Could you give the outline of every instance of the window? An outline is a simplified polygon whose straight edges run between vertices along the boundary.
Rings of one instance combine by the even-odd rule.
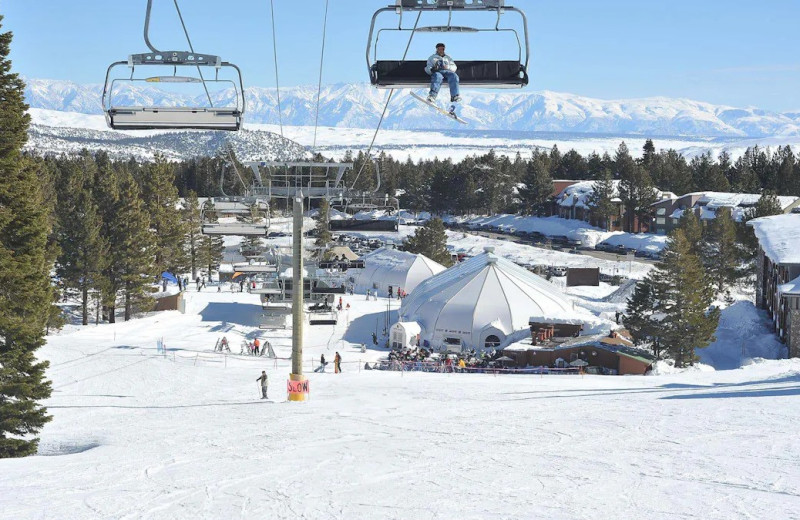
[[[662,226],[666,224],[666,222],[665,218],[661,217],[657,217],[659,218],[656,218],[656,224],[658,225],[662,225]]]
[[[658,208],[656,214],[660,216],[662,216],[666,214],[666,208],[665,208],[661,207],[663,208]]]
[[[490,349],[497,348],[500,344],[500,339],[495,335],[490,335],[486,338],[485,343],[485,345],[484,345],[486,349]]]

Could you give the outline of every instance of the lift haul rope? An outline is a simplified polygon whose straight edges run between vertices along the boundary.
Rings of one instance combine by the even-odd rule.
[[[284,135],[282,121],[282,115],[280,91],[279,83],[278,68],[277,46],[276,39],[275,25],[274,4],[273,0],[270,0],[271,18],[272,28],[273,48],[276,83],[276,88],[278,108],[278,113],[281,137],[284,138]]]
[[[369,162],[372,149],[383,122],[386,112],[395,90],[396,89],[392,88],[385,104],[377,126],[366,154],[365,160],[358,172],[352,185],[351,190],[354,190],[356,183],[368,162]],[[422,11],[419,11],[405,50],[401,62],[405,61],[422,13]]]
[[[192,45],[188,31],[183,19],[181,11],[178,4],[178,0],[173,0],[181,24],[191,52],[194,53],[193,45]],[[202,81],[203,87],[210,105],[213,109],[214,105],[207,87],[202,71],[198,65],[197,67],[198,73]]]
[[[326,0],[325,5],[325,10],[323,24],[322,43],[320,63],[319,73],[318,88],[316,103],[314,134],[312,146],[312,151],[316,152],[316,146],[318,123],[319,109],[321,90],[321,85],[323,70],[326,36],[328,9],[329,0]]]

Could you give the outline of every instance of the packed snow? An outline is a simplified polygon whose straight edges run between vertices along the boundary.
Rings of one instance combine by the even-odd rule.
[[[800,448],[795,440],[800,410],[794,403],[800,393],[800,360],[759,361],[728,371],[676,371],[664,365],[665,375],[645,377],[402,373],[363,370],[362,364],[386,354],[370,345],[370,332],[383,327],[386,311],[396,315],[397,301],[346,298],[352,309],[336,326],[306,327],[304,364],[312,391],[308,403],[287,403],[285,389],[291,345],[289,331],[261,332],[256,327],[260,310],[257,296],[210,288],[186,292],[186,313],[164,312],[113,325],[71,326],[48,339],[39,356],[50,361],[54,393],[45,403],[55,419],[43,429],[38,457],[0,460],[0,515],[4,518],[381,518],[546,519],[599,518],[697,519],[794,518],[800,501]],[[239,341],[259,335],[272,344],[279,360],[237,355]],[[311,372],[321,353],[330,359],[337,350],[344,357],[343,374]],[[270,377],[269,401],[261,401],[257,378],[264,369]],[[226,356],[212,351],[216,340],[227,335],[234,353]],[[719,349],[741,350],[738,338]],[[157,341],[163,337],[166,353],[157,352]]]

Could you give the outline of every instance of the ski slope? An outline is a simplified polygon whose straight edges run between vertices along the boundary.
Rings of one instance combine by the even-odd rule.
[[[762,361],[729,371],[693,371],[653,377],[572,376],[508,376],[360,371],[359,364],[384,355],[380,350],[358,351],[376,327],[380,335],[386,312],[396,313],[396,301],[367,301],[360,295],[344,298],[353,308],[337,326],[307,327],[304,367],[308,370],[323,352],[330,361],[337,350],[344,358],[342,375],[310,373],[311,393],[308,403],[285,403],[285,382],[290,362],[212,353],[216,339],[226,334],[235,353],[241,340],[257,335],[258,297],[209,289],[187,293],[186,315],[175,311],[153,314],[123,324],[71,327],[50,338],[39,354],[50,361],[54,393],[46,403],[54,418],[41,433],[40,456],[0,461],[0,519],[308,518],[609,519],[677,519],[796,518],[800,500],[800,448],[795,437],[800,414],[800,361]],[[264,332],[280,357],[287,357],[292,347],[288,331]],[[257,379],[262,369],[270,375],[270,402],[260,401]],[[156,354],[156,340],[163,337],[167,355]]]

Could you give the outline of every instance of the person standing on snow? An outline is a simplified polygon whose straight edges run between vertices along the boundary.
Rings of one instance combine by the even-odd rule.
[[[257,377],[257,382],[259,382],[260,380],[261,385],[262,395],[262,399],[266,399],[268,398],[267,394],[268,386],[268,377],[265,371],[262,371],[262,375],[258,378]]]
[[[459,91],[459,77],[456,73],[457,69],[457,65],[451,57],[445,53],[445,43],[437,43],[436,48],[436,52],[428,58],[425,71],[431,78],[430,92],[427,98],[427,102],[434,103],[442,83],[446,80],[449,86],[452,103],[461,101],[461,97]]]
[[[320,360],[320,365],[313,371],[316,372],[325,372],[325,367],[327,363],[325,359],[324,354],[322,354]]]
[[[260,343],[259,339],[257,338],[255,338],[253,344],[254,351],[254,355],[258,356],[259,355]]]
[[[335,373],[341,373],[341,368],[340,364],[341,362],[341,358],[340,354],[336,351],[334,361],[335,369]]]

